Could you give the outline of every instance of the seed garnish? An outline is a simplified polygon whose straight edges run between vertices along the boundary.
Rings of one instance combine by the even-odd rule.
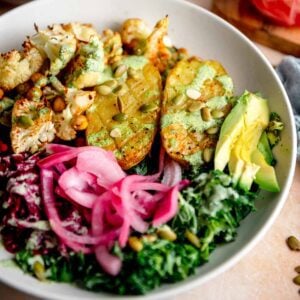
[[[199,98],[201,95],[201,93],[197,90],[193,88],[188,88],[186,91],[186,95],[191,99],[195,100]]]
[[[287,243],[288,246],[291,250],[296,251],[300,251],[300,241],[294,236],[290,236],[289,238],[288,236]]]
[[[121,137],[122,133],[121,135],[121,130],[119,128],[115,128],[111,130],[110,135],[110,136],[114,138],[118,138]]]

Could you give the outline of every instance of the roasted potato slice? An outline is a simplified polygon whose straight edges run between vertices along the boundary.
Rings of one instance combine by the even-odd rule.
[[[151,63],[147,63],[139,70],[134,70],[134,76],[128,72],[122,84],[115,88],[114,91],[106,95],[98,94],[93,104],[87,111],[88,127],[86,131],[86,135],[88,144],[101,147],[105,149],[113,151],[119,163],[123,169],[128,169],[137,164],[143,159],[150,150],[158,126],[158,122],[161,100],[161,78],[157,69]],[[104,90],[100,88],[100,92]]]
[[[167,79],[162,106],[161,129],[161,136],[163,145],[169,155],[175,160],[184,165],[200,165],[204,162],[210,161],[216,144],[219,129],[225,117],[231,109],[231,97],[233,93],[233,86],[232,81],[220,63],[216,61],[202,61],[197,58],[193,57],[189,59],[180,61],[170,73]]]

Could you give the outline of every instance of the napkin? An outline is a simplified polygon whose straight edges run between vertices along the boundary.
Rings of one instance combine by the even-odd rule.
[[[292,56],[286,56],[279,64],[276,69],[277,73],[283,84],[289,97],[294,113],[298,140],[297,155],[298,160],[300,160],[300,59]]]

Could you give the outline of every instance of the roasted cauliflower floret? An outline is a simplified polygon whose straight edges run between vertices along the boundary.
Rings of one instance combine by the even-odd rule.
[[[122,41],[121,36],[119,32],[113,32],[112,30],[108,29],[103,31],[102,39],[104,46],[104,51],[105,63],[112,64],[118,61],[122,58],[123,50],[122,45]]]
[[[73,89],[69,88],[65,98],[67,104],[66,108],[60,113],[54,115],[54,121],[56,130],[56,134],[60,139],[65,140],[73,140],[76,136],[76,131],[73,126],[72,122],[73,118],[82,114],[93,104],[96,95],[96,91],[85,91]]]
[[[98,36],[98,34],[96,30],[93,26],[92,24],[78,23],[80,22],[74,22],[72,23],[62,24],[63,29],[68,32],[71,32],[75,37],[78,41],[87,42],[89,42],[92,36]]]
[[[91,87],[95,86],[101,82],[102,73],[105,67],[104,58],[103,42],[97,36],[93,36],[88,43],[81,43],[77,52],[75,58],[70,67],[66,81],[68,86],[73,88],[82,89],[87,87]]]
[[[168,36],[168,27],[169,21],[168,17],[166,17],[157,22],[152,32],[147,25],[143,20],[137,19],[129,19],[124,22],[121,33],[123,43],[125,48],[129,53],[137,55],[142,55],[149,59],[159,70],[161,73],[173,67],[175,63],[179,60],[179,55],[177,55],[178,49],[172,46],[172,42]]]
[[[12,111],[12,126],[10,135],[12,147],[14,152],[17,153],[28,151],[33,153],[43,148],[44,145],[51,142],[55,136],[55,130],[54,125],[52,121],[52,110],[47,107],[42,101],[38,102],[23,98],[16,101]]]
[[[6,91],[14,89],[17,86],[29,80],[32,74],[38,71],[41,67],[44,61],[44,59],[38,50],[34,47],[28,41],[23,44],[24,49],[21,51],[13,50],[9,52],[0,55],[0,88]]]
[[[41,31],[39,29],[35,35],[31,37],[31,43],[37,47],[42,54],[49,58],[50,62],[50,68],[49,73],[53,75],[57,75],[68,63],[74,56],[76,51],[77,42],[75,36],[70,32],[65,31],[61,25],[53,25],[53,26]]]
[[[136,52],[138,49],[143,48],[146,40],[151,33],[151,30],[149,26],[142,19],[134,18],[130,18],[132,19],[127,19],[123,24],[121,30],[121,35],[122,41],[125,47],[130,50]]]

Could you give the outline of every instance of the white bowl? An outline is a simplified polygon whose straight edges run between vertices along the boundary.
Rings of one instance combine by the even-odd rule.
[[[279,194],[263,193],[256,203],[257,211],[246,218],[239,229],[237,238],[235,242],[219,247],[213,253],[209,262],[198,269],[197,273],[186,280],[173,285],[165,285],[142,297],[145,299],[167,297],[191,288],[208,280],[232,266],[259,241],[273,223],[284,203],[290,188],[294,172],[296,157],[296,138],[292,111],[286,94],[272,67],[252,43],[234,28],[216,16],[194,5],[178,0],[46,0],[38,0],[20,7],[0,17],[0,48],[1,52],[20,46],[25,36],[33,33],[33,23],[41,27],[54,23],[76,21],[93,23],[100,30],[106,27],[118,28],[123,20],[130,17],[140,17],[153,24],[159,19],[168,14],[170,18],[170,35],[174,43],[181,47],[186,47],[190,53],[206,59],[215,59],[221,61],[233,79],[237,95],[247,89],[251,91],[259,91],[268,99],[272,111],[279,112],[285,124],[282,142],[276,149],[275,153],[278,160],[276,168],[279,181],[282,190]],[[18,289],[42,298],[79,300],[84,299],[99,299],[99,297],[111,297],[107,294],[87,292],[71,285],[54,283],[42,283],[18,269],[0,266],[0,280]],[[0,249],[0,256],[4,256],[4,251]]]

